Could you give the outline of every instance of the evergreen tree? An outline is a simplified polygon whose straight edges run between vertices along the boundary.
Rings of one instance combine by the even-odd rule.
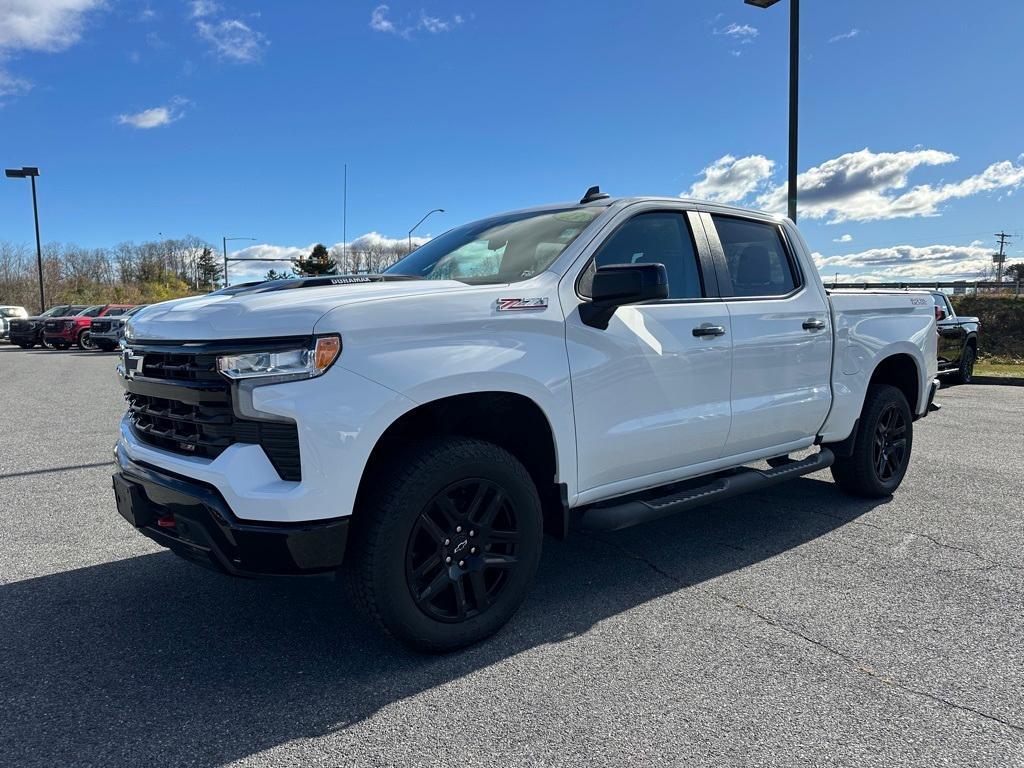
[[[273,269],[270,269],[265,276],[263,280],[270,281],[285,279],[289,279],[289,275],[285,272],[279,272]]]
[[[223,269],[218,260],[214,255],[210,247],[204,247],[197,260],[196,267],[197,278],[200,287],[206,290],[212,290],[219,287],[223,276]]]
[[[300,258],[295,261],[294,273],[301,277],[334,274],[337,268],[336,262],[332,260],[326,246],[318,243],[314,247],[309,256],[304,259]]]

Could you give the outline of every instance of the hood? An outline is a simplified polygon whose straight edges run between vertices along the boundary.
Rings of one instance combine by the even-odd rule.
[[[269,289],[258,286],[234,294],[218,293],[176,300],[148,306],[128,319],[126,335],[131,341],[196,341],[261,338],[311,335],[317,321],[326,313],[341,306],[375,300],[442,292],[471,290],[475,287],[456,281],[424,281],[363,282],[335,285],[301,284],[281,289]]]

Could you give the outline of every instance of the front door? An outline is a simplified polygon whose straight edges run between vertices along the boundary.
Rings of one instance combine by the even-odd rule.
[[[716,282],[699,218],[682,210],[652,210],[628,217],[608,236],[575,283],[578,296],[587,297],[595,266],[626,263],[664,263],[669,276],[669,298],[663,301],[619,307],[604,330],[585,325],[575,309],[567,319],[567,340],[578,447],[578,487],[582,494],[600,488],[594,496],[611,495],[667,480],[677,469],[719,458],[731,424],[729,399],[732,341],[728,311],[717,297]],[[695,224],[706,263],[698,255],[691,219]]]
[[[736,456],[785,446],[814,438],[823,423],[831,404],[832,325],[828,302],[819,281],[803,275],[782,227],[775,221],[714,214],[702,214],[712,248],[718,258],[720,291],[725,298],[732,323],[733,348],[732,393],[732,427],[725,448],[725,456]]]
[[[937,352],[939,369],[943,370],[957,367],[960,363],[965,333],[961,327],[946,298],[942,294],[934,293],[932,295],[936,311],[936,321],[938,336],[938,348]]]

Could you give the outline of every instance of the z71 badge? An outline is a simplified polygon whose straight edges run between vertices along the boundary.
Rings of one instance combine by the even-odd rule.
[[[497,300],[497,311],[542,311],[548,308],[548,298],[502,298]]]

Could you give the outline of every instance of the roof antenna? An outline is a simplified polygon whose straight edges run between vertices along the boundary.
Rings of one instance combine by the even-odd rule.
[[[580,204],[584,204],[604,199],[608,199],[610,195],[606,193],[602,193],[599,186],[596,185],[589,188],[584,196],[580,201]]]

